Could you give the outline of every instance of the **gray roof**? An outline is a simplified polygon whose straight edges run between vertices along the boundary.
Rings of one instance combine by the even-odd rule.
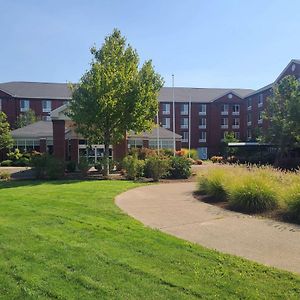
[[[48,138],[52,138],[53,136],[53,129],[52,122],[50,121],[39,121],[21,128],[16,129],[11,132],[13,138],[16,139],[35,139]]]
[[[270,83],[272,84],[269,84],[257,90],[256,90],[245,97],[247,97],[252,96],[264,91],[272,88],[274,84],[275,83]]]
[[[47,99],[54,99],[67,100],[71,99],[71,91],[67,83],[53,83],[31,82],[8,82],[6,83],[0,83],[0,90],[1,90],[10,95],[17,98],[26,98]]]
[[[195,102],[204,103],[212,102],[225,95],[229,93],[233,93],[242,98],[255,91],[251,89],[238,89],[216,88],[196,88],[174,87],[174,96],[175,102],[187,102],[191,100],[191,102]],[[160,92],[159,97],[159,101],[173,101],[173,87],[163,87]]]
[[[143,139],[141,138],[148,139],[157,139],[157,137],[158,131],[157,133],[158,128],[156,127],[154,127],[151,131],[145,132],[139,133],[141,134],[136,134],[132,132],[129,133],[128,136],[129,139]],[[162,139],[173,139],[173,132],[169,130],[162,127],[159,127],[159,138]],[[175,139],[181,139],[181,135],[177,134],[175,134]]]
[[[66,100],[71,99],[72,94],[67,83],[52,83],[30,82],[8,82],[6,83],[0,83],[0,89],[14,97],[19,98],[53,99],[57,99]],[[231,92],[242,98],[254,91],[250,89],[237,89],[215,88],[195,88],[175,87],[174,90],[175,102],[188,102],[191,96],[191,102],[211,102],[224,95]],[[159,97],[159,101],[172,101],[173,89],[169,87],[163,87],[160,92]]]

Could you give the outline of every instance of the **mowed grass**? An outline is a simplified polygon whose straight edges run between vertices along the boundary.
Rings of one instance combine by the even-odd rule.
[[[192,299],[196,298],[211,299],[299,299],[300,291],[300,276],[270,268],[232,256],[218,253],[148,228],[123,213],[114,205],[114,197],[125,190],[139,186],[131,182],[111,181],[96,181],[80,182],[19,182],[4,183],[0,184],[0,299]]]

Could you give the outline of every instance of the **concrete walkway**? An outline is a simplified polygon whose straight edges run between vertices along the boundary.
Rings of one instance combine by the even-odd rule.
[[[196,188],[196,182],[189,182],[187,183],[175,183],[146,186],[128,191],[116,197],[116,204],[123,210],[146,225],[186,240],[200,244],[209,248],[240,256],[268,265],[295,272],[300,273],[300,226],[249,216],[243,214],[227,211],[212,205],[198,201],[193,196],[193,192]]]

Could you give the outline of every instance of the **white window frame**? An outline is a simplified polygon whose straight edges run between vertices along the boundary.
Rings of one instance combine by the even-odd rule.
[[[240,127],[240,119],[238,118],[234,118],[233,121],[232,129],[239,129]]]
[[[232,115],[240,115],[240,105],[238,104],[234,104],[233,106]],[[237,110],[237,112],[235,108],[239,108]]]
[[[207,123],[207,119],[205,118],[200,118],[200,123],[199,121],[200,125],[199,123],[199,129],[206,129]]]
[[[262,124],[263,122],[262,111],[259,111],[258,114],[258,124]]]
[[[205,104],[200,104],[199,109],[199,115],[206,115],[207,111],[207,105]]]
[[[170,106],[172,106],[168,103],[162,103],[162,114],[165,115],[170,115]]]
[[[51,112],[52,108],[52,104],[51,100],[42,100],[42,111],[45,113],[47,113]]]
[[[221,118],[221,128],[224,129],[228,129],[228,126],[229,122],[228,118]],[[223,122],[224,121],[226,122]]]
[[[222,104],[221,115],[228,115],[229,111],[229,104]]]
[[[26,99],[21,99],[20,102],[20,112],[25,112],[29,111],[30,107],[30,101]]]
[[[250,126],[252,125],[252,115],[253,114],[249,113],[247,115],[247,125]],[[251,116],[251,118],[248,117]]]
[[[263,106],[263,100],[264,102],[263,94],[260,94],[258,98],[258,106],[259,108]]]
[[[188,129],[189,122],[189,118],[184,117],[180,119],[180,128],[183,129]]]
[[[205,143],[207,139],[207,135],[206,131],[200,131],[200,135],[199,142],[201,143]]]
[[[189,113],[189,104],[185,103],[184,103],[180,105],[180,115],[188,115]]]
[[[168,129],[170,129],[171,126],[169,125],[171,124],[170,121],[171,119],[169,117],[165,117],[163,118],[162,119],[162,127]]]
[[[182,142],[187,143],[188,142],[188,138],[189,134],[187,131],[183,131],[185,132],[182,132]]]
[[[251,97],[247,99],[247,110],[251,110],[252,108],[252,98]],[[250,106],[249,104],[250,101]]]

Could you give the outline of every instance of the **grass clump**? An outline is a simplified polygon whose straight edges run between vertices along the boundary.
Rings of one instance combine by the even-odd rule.
[[[287,210],[289,217],[293,219],[295,222],[300,223],[300,185],[295,185],[288,189],[288,192],[286,196],[287,206]]]
[[[273,209],[278,206],[278,197],[274,189],[270,184],[267,179],[262,180],[262,177],[256,174],[248,174],[231,187],[229,195],[229,204],[231,208],[238,211],[252,213],[258,213],[268,211]]]

